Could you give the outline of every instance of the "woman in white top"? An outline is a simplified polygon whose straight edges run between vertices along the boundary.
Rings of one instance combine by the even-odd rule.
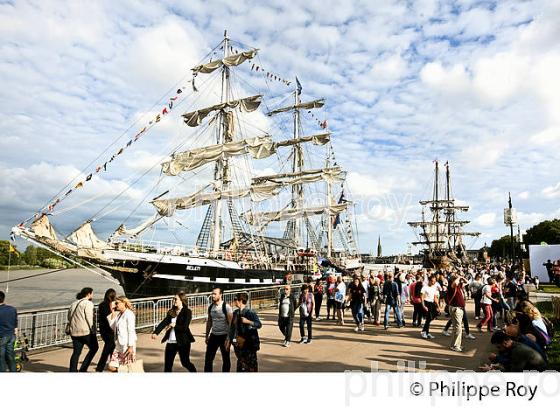
[[[119,366],[135,362],[136,358],[136,345],[137,337],[135,329],[135,316],[132,305],[129,299],[123,296],[118,296],[115,301],[115,306],[111,314],[107,318],[110,326],[115,333],[115,342],[116,346],[112,356],[108,367],[110,371],[117,371]]]

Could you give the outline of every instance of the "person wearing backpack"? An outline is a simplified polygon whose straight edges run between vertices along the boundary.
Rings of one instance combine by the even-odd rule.
[[[403,327],[402,318],[401,318],[399,306],[398,306],[400,297],[397,284],[393,280],[393,273],[386,273],[386,280],[384,281],[383,288],[384,302],[386,306],[384,316],[384,329],[387,331],[390,312],[392,308],[397,321],[398,328]]]
[[[482,289],[484,285],[482,282],[482,276],[479,272],[478,274],[476,274],[474,279],[469,285],[470,290],[473,297],[474,302],[475,306],[475,320],[479,320],[480,318],[481,307]]]
[[[301,294],[299,300],[299,307],[300,319],[299,323],[301,339],[299,343],[302,344],[310,344],[312,341],[312,316],[314,304],[314,300],[313,295],[309,290],[309,286],[305,283],[301,288]],[[304,324],[307,324],[307,337],[304,336]]]
[[[223,301],[222,289],[216,286],[211,293],[212,303],[208,308],[207,322],[206,324],[205,341],[207,345],[205,360],[204,372],[213,372],[213,362],[219,348],[222,356],[222,372],[229,372],[231,367],[230,354],[230,341],[228,337],[231,323],[233,318],[233,311],[230,305]]]
[[[482,288],[482,292],[481,305],[484,313],[484,317],[477,326],[477,327],[481,332],[484,325],[488,325],[488,331],[491,332],[493,331],[493,324],[492,320],[493,316],[492,305],[493,302],[498,302],[492,295],[492,287],[496,282],[494,278],[490,277],[487,281],[487,284]]]
[[[76,296],[77,300],[72,303],[68,311],[68,326],[67,330],[72,339],[73,351],[70,359],[69,372],[78,372],[78,361],[84,346],[88,347],[89,351],[81,365],[79,371],[86,372],[94,357],[99,347],[96,335],[96,327],[94,321],[93,289],[89,287],[84,287]]]
[[[248,298],[248,294],[243,292],[237,294],[234,301],[234,306],[238,308],[234,311],[230,329],[229,337],[232,342],[237,359],[237,372],[258,372],[258,366],[257,351],[260,350],[260,341],[258,331],[262,326],[257,314],[247,306]]]

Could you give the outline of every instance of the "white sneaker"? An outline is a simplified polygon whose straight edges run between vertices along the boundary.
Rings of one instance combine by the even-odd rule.
[[[282,346],[285,347],[286,347],[287,342],[285,339],[282,343]]]
[[[447,331],[445,330],[441,333],[445,336],[451,336],[451,334]]]
[[[291,343],[290,341],[286,341],[285,343],[285,347],[289,347]]]
[[[453,347],[449,348],[453,351],[458,352],[463,352],[463,349],[459,347],[459,348],[451,346]]]
[[[423,332],[422,330],[421,335],[421,337],[425,339],[428,339],[428,337],[426,333],[427,332]]]
[[[475,320],[479,320],[481,318],[477,316],[476,315]]]
[[[467,340],[468,339],[475,340],[476,338],[476,337],[469,333],[469,334],[466,335]]]
[[[307,342],[307,338],[302,338],[299,342],[299,344],[303,344]]]
[[[358,332],[360,330],[359,326],[356,326],[354,330],[356,332]]]
[[[363,332],[365,330],[365,326],[363,323],[361,326],[360,324],[360,329],[359,330]]]
[[[428,340],[429,339],[435,339],[435,337],[429,333],[427,335]]]

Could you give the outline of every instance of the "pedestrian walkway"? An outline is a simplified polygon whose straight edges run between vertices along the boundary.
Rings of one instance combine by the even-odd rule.
[[[360,370],[368,373],[373,368],[392,371],[405,370],[404,366],[424,369],[428,371],[443,371],[476,370],[486,360],[490,344],[490,334],[474,332],[476,340],[464,340],[465,351],[461,353],[449,350],[450,338],[441,334],[447,318],[441,316],[431,323],[431,332],[436,338],[430,341],[420,338],[420,328],[409,327],[412,307],[407,305],[406,312],[407,326],[399,329],[395,325],[386,331],[380,326],[366,324],[366,332],[355,333],[350,314],[347,310],[346,326],[336,326],[334,321],[321,320],[313,323],[313,344],[299,344],[299,330],[297,316],[293,334],[293,342],[289,348],[282,347],[283,337],[278,328],[276,310],[269,310],[258,312],[264,326],[259,332],[261,340],[261,349],[259,353],[259,372],[343,372],[349,370]],[[25,365],[25,372],[67,372],[69,359],[72,352],[71,345],[31,355],[31,361]],[[143,359],[146,372],[163,372],[164,344],[160,343],[162,335],[153,341],[148,333],[140,333],[137,348],[137,357]],[[196,340],[192,347],[191,358],[198,371],[202,371],[204,366],[204,357],[206,346],[204,340],[205,325],[202,320],[191,323],[191,330]],[[471,329],[476,329],[476,322],[473,318],[472,305],[469,300],[468,306]],[[221,369],[221,358],[218,354],[214,363],[214,369]],[[173,371],[184,371],[177,357]],[[235,357],[232,349],[232,369],[235,369]],[[98,354],[90,367],[90,371],[94,370]]]

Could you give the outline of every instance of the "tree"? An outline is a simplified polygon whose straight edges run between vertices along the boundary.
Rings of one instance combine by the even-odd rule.
[[[34,266],[37,265],[37,248],[31,245],[29,245],[26,249],[24,253],[24,257],[26,264]]]
[[[493,258],[510,258],[511,250],[511,239],[510,235],[505,235],[500,238],[492,241],[489,251],[489,256]],[[520,255],[520,245],[518,241],[516,236],[514,236],[514,243],[516,258]]]
[[[545,242],[550,245],[555,244],[560,244],[560,219],[555,219],[553,220],[546,220],[537,224],[532,227],[528,229],[524,237],[524,242],[529,245],[529,244],[536,245],[540,244],[541,242]]]
[[[9,251],[11,243],[7,240],[0,240],[0,265],[8,265],[9,262],[12,265],[16,265],[20,264],[21,257],[19,253],[11,252],[11,256]],[[16,250],[17,252],[17,248],[13,245],[12,245]]]

